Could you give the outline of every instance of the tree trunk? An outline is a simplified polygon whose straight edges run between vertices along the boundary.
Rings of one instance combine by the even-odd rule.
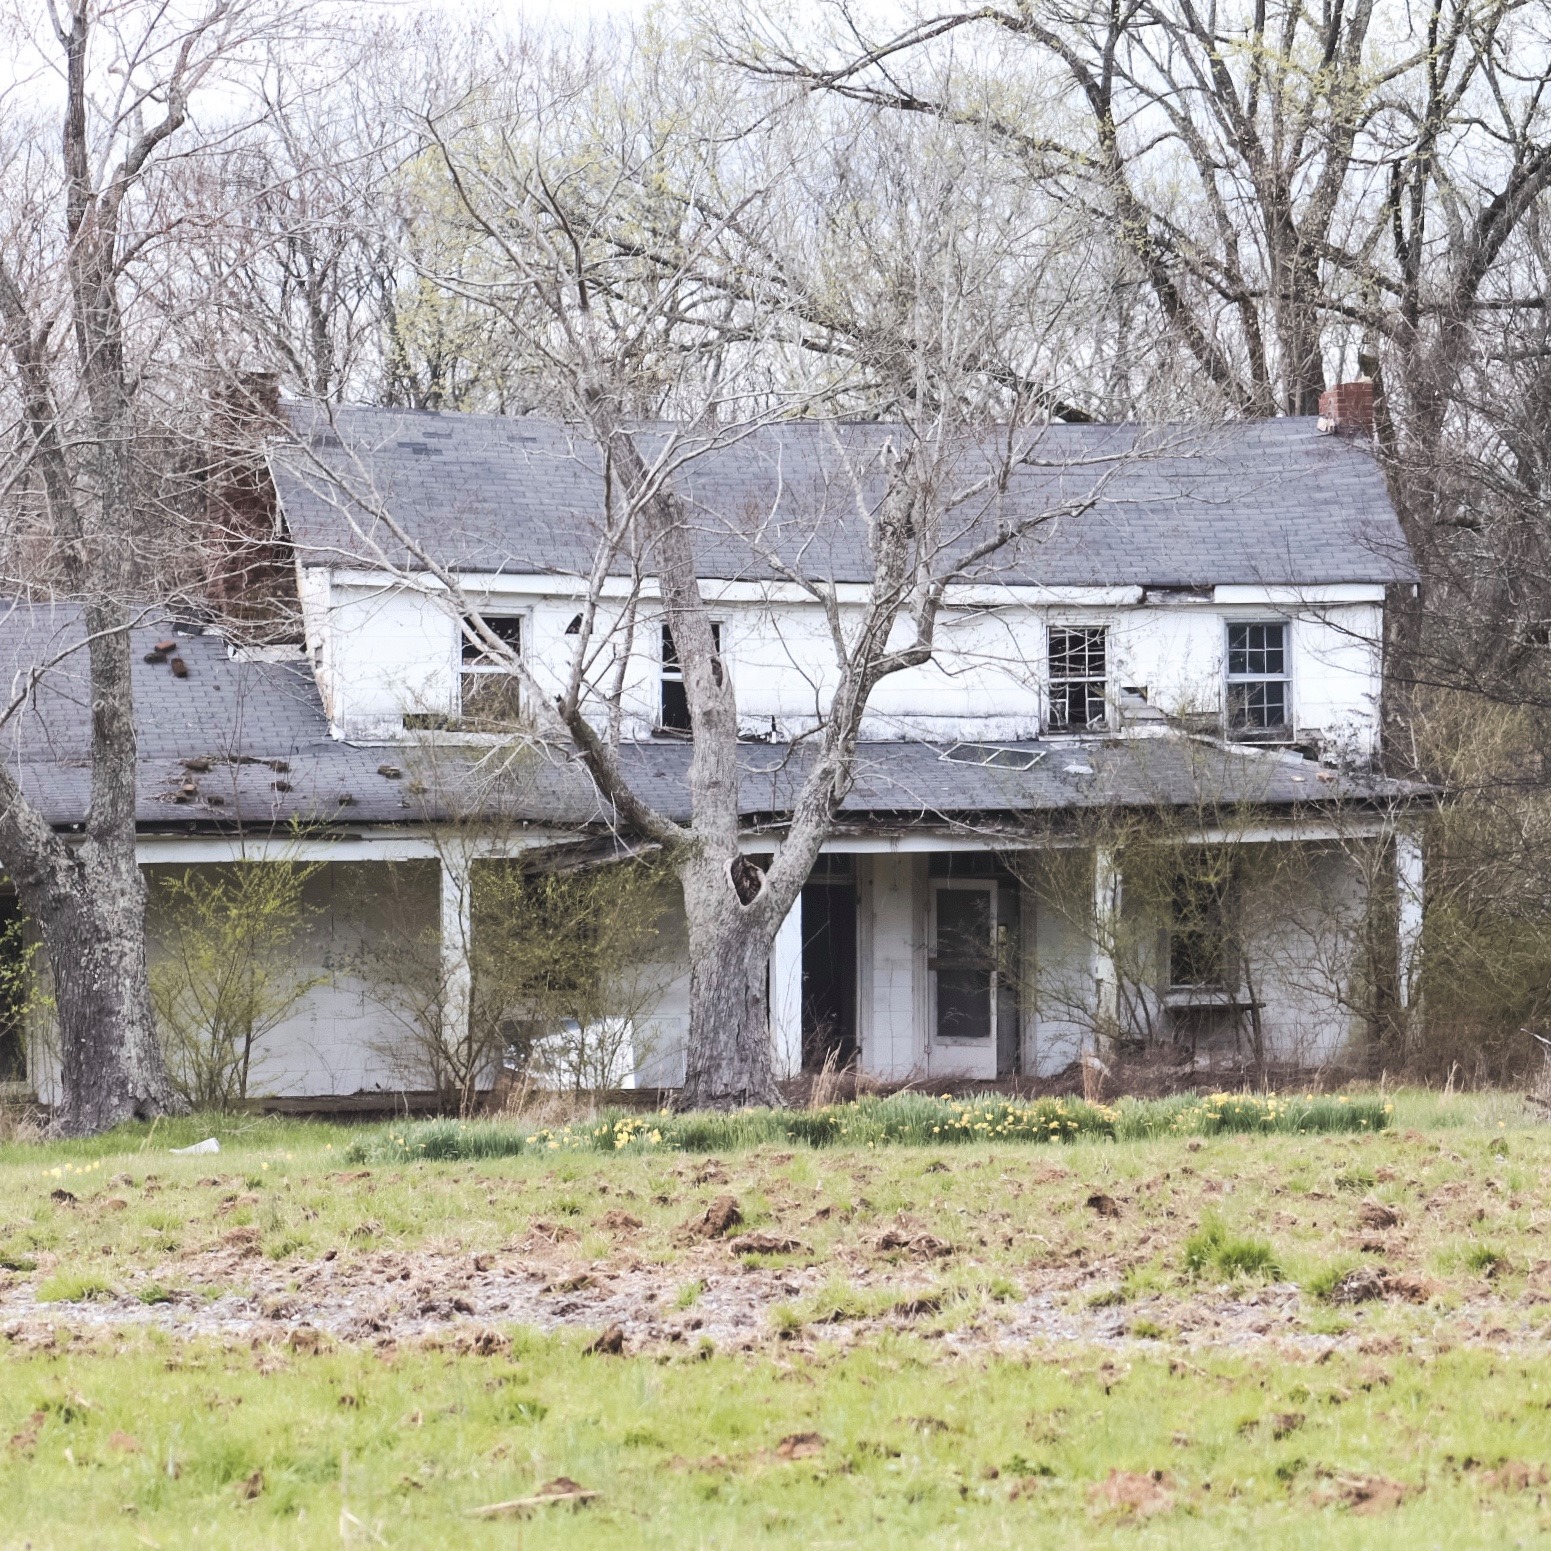
[[[768,964],[773,934],[768,897],[763,894],[746,906],[739,900],[724,863],[695,859],[681,868],[691,963],[690,1024],[682,1107],[728,1110],[751,1105],[780,1105],[783,1101],[774,1076],[773,1049],[768,1010]]]
[[[59,1034],[59,1075],[63,1101],[55,1115],[55,1130],[64,1135],[90,1135],[123,1122],[166,1113],[176,1107],[166,1073],[149,998],[144,927],[145,891],[143,879],[132,857],[126,864],[110,850],[88,840],[73,854],[34,874],[17,867],[14,876],[22,906],[39,922],[52,975]]]

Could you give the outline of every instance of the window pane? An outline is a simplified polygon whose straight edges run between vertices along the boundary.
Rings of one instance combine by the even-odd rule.
[[[682,667],[677,647],[669,626],[665,622],[661,628],[661,659],[664,672],[681,673]],[[714,652],[721,654],[722,626],[720,621],[712,621],[711,628]]]
[[[1230,675],[1281,675],[1285,673],[1285,626],[1281,624],[1230,624],[1228,638],[1228,671]]]
[[[940,1038],[989,1038],[991,1030],[991,1002],[989,974],[972,970],[941,968],[937,975],[937,1033]]]
[[[981,889],[938,889],[935,894],[936,926],[936,1005],[938,1037],[953,1038],[989,1038],[992,1024],[991,977],[994,960],[991,947],[991,893]]]
[[[522,619],[521,615],[503,616],[486,614],[481,616],[487,630],[508,646],[513,653],[520,656],[522,648]],[[462,661],[467,662],[500,662],[504,660],[487,651],[483,645],[469,640],[465,635],[462,645]]]
[[[1231,881],[1221,876],[1204,875],[1189,866],[1177,873],[1171,883],[1172,913],[1169,936],[1169,978],[1172,986],[1225,987],[1227,983],[1227,961],[1224,912]]]
[[[1104,627],[1060,627],[1050,631],[1050,671],[1052,679],[1077,678],[1102,678],[1106,675]]]
[[[689,732],[692,728],[686,686],[681,678],[665,678],[661,682],[660,726],[666,730]]]
[[[1104,729],[1107,724],[1107,711],[1103,682],[1075,681],[1071,682],[1053,682],[1051,688],[1051,726],[1056,729],[1083,730]]]
[[[939,957],[984,959],[989,952],[991,899],[989,889],[938,889],[936,893],[937,913],[937,949]]]
[[[1049,636],[1050,689],[1050,724],[1053,729],[1086,731],[1107,727],[1106,682],[1106,631],[1104,627],[1052,627]]]
[[[1237,730],[1267,730],[1284,728],[1287,724],[1286,708],[1287,688],[1285,681],[1270,681],[1229,684],[1228,691],[1230,726]]]
[[[500,729],[513,727],[521,721],[521,702],[519,681],[514,675],[497,671],[463,673],[461,685],[461,716],[463,721],[485,728]]]

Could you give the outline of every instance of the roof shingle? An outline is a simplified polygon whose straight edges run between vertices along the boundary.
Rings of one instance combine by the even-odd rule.
[[[1311,418],[1285,418],[1215,426],[1053,425],[1038,433],[1002,496],[976,498],[953,510],[945,543],[950,555],[1005,521],[1015,529],[1091,497],[1092,508],[1044,522],[975,568],[976,579],[1039,585],[1198,587],[1222,584],[1305,585],[1415,581],[1416,573],[1378,466],[1369,452],[1319,430]],[[308,407],[290,407],[294,438],[271,447],[271,464],[289,529],[305,564],[402,564],[405,555],[377,514],[386,510],[437,562],[465,572],[584,576],[591,571],[604,497],[598,450],[577,428],[555,421],[349,407],[336,410],[331,425]],[[884,451],[903,440],[899,426],[786,421],[694,457],[675,474],[675,487],[693,513],[700,570],[709,578],[767,580],[781,575],[770,556],[820,579],[864,583],[870,576],[864,516],[880,500]],[[970,487],[992,466],[986,446],[967,445],[941,479],[944,489]],[[663,447],[665,431],[650,426],[639,433],[648,454]]]

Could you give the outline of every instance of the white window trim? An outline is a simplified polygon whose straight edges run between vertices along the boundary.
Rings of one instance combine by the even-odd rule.
[[[1295,742],[1296,736],[1293,665],[1293,619],[1261,613],[1238,618],[1228,617],[1223,618],[1223,669],[1222,725],[1224,737],[1229,741],[1275,745]],[[1230,634],[1233,627],[1279,625],[1283,632],[1283,672],[1279,674],[1234,674],[1229,670]],[[1259,732],[1234,729],[1232,725],[1230,685],[1279,682],[1285,686],[1286,721],[1280,730],[1265,729]]]
[[[511,674],[511,668],[505,663],[494,661],[466,661],[462,655],[467,639],[460,619],[455,624],[455,636],[453,654],[453,676],[456,705],[454,715],[461,720],[464,714],[464,679],[471,675],[490,676]],[[494,618],[517,619],[520,623],[519,663],[525,664],[529,659],[532,641],[534,609],[486,604],[483,608],[476,606],[480,615]]]
[[[1042,736],[1054,738],[1075,738],[1107,736],[1114,731],[1116,724],[1116,699],[1114,673],[1114,621],[1110,619],[1099,620],[1077,617],[1056,617],[1045,620],[1041,720]],[[1052,672],[1052,634],[1058,630],[1096,629],[1104,631],[1105,656],[1104,698],[1105,714],[1103,726],[1085,728],[1057,727],[1053,723],[1054,689],[1055,679]]]

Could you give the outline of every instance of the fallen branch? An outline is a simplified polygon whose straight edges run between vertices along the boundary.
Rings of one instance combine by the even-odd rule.
[[[488,1505],[468,1510],[465,1516],[481,1518],[495,1518],[520,1515],[540,1506],[568,1503],[579,1506],[600,1496],[599,1491],[583,1488],[578,1484],[562,1477],[551,1483],[535,1495]]]

